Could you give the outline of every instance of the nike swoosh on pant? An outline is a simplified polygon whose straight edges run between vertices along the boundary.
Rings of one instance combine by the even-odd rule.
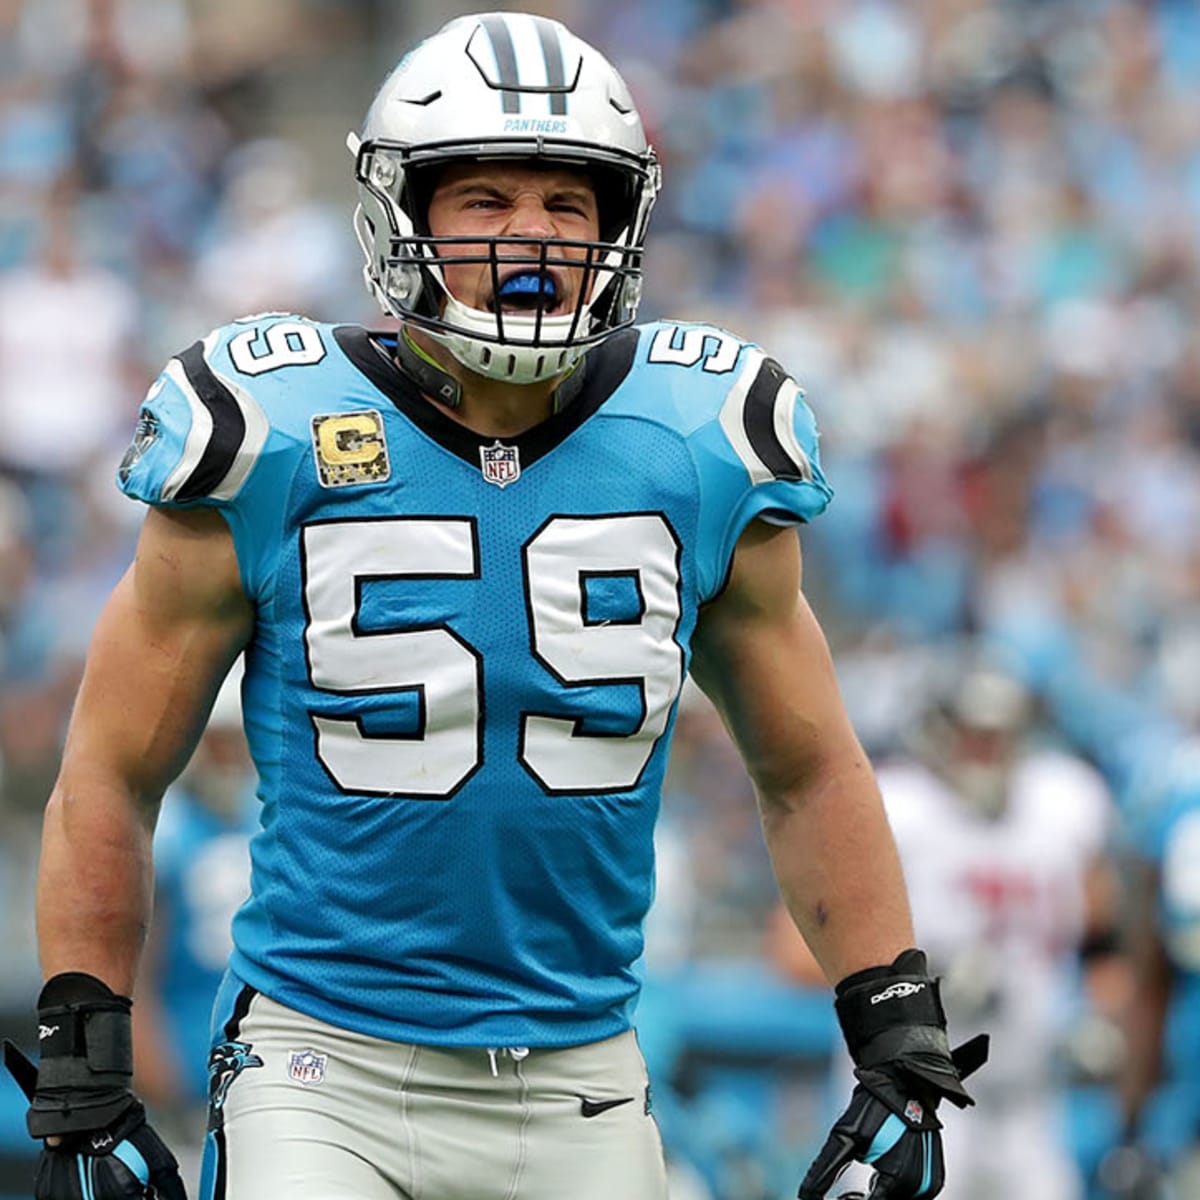
[[[597,1116],[609,1110],[632,1102],[636,1098],[630,1097],[606,1100],[594,1100],[587,1097],[580,1097],[581,1103],[581,1110],[583,1117],[588,1118]]]

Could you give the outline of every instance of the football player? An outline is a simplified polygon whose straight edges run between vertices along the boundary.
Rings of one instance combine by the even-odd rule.
[[[1118,1080],[1122,1126],[1122,1141],[1101,1164],[1100,1177],[1109,1195],[1125,1200],[1145,1200],[1167,1194],[1185,1197],[1200,1194],[1200,1090],[1193,1067],[1200,1047],[1200,743],[1190,737],[1145,769],[1130,807],[1131,846],[1127,865],[1129,917],[1125,934],[1133,970],[1133,993],[1123,1015],[1127,1044]]]
[[[853,1157],[880,1170],[880,1196],[933,1196],[942,1184],[938,1101],[970,1102],[961,1080],[979,1048],[951,1057],[936,985],[913,941],[902,875],[871,771],[842,707],[824,638],[802,595],[797,529],[829,503],[812,417],[791,377],[759,348],[717,327],[671,322],[636,327],[644,237],[661,176],[628,89],[606,59],[551,19],[497,12],[457,19],[407,54],[381,87],[353,148],[366,281],[399,333],[262,313],[217,329],[170,361],[144,401],[119,484],[149,506],[135,562],[100,618],[46,821],[39,894],[41,1066],[9,1056],[32,1096],[29,1132],[45,1140],[36,1197],[180,1196],[173,1162],[129,1088],[129,999],[148,910],[151,836],[161,793],[188,754],[229,663],[245,652],[245,726],[259,776],[263,827],[252,842],[253,893],[234,921],[234,948],[213,1021],[204,1195],[229,1200],[662,1198],[663,1159],[632,1021],[643,921],[653,890],[652,834],[676,702],[689,669],[724,714],[756,783],[767,842],[791,913],[838,992],[837,1011],[859,1071],[852,1099],[800,1191],[815,1198]]]
[[[879,764],[878,779],[904,866],[917,934],[941,976],[943,999],[953,1024],[964,1031],[989,1030],[995,1061],[977,1085],[978,1107],[969,1120],[947,1119],[946,1156],[956,1166],[944,1195],[971,1200],[998,1200],[1018,1194],[1030,1200],[1070,1200],[1083,1196],[1083,1183],[1067,1137],[1065,1057],[1070,1030],[1079,1019],[1081,956],[1106,940],[1112,932],[1114,885],[1108,842],[1116,809],[1100,775],[1078,757],[1038,740],[1034,696],[1008,668],[968,649],[921,722],[913,759]]]

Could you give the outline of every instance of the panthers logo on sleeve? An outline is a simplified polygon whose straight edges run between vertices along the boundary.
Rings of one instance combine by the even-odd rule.
[[[132,441],[121,460],[118,470],[118,477],[122,487],[127,483],[135,467],[157,439],[160,432],[160,424],[158,418],[150,408],[144,406],[139,412]],[[156,382],[147,398],[148,403],[161,388],[161,380]]]

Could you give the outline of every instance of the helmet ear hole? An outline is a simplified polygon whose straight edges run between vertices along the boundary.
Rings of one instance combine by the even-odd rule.
[[[635,205],[631,182],[625,174],[614,169],[596,165],[588,169],[595,194],[599,219],[599,241],[614,242],[620,237],[633,216]]]
[[[438,183],[448,164],[443,163],[418,166],[411,166],[406,170],[399,201],[402,207],[409,213],[414,232],[421,236],[430,236],[428,214]]]

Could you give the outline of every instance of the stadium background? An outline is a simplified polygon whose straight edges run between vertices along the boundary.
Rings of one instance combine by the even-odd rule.
[[[834,645],[848,702],[869,750],[886,753],[938,662],[968,635],[1005,645],[1042,701],[1047,733],[1096,762],[1112,786],[1122,821],[1134,820],[1140,779],[1200,717],[1200,341],[1193,336],[1200,272],[1200,10],[1189,0],[655,0],[561,1],[520,6],[561,19],[608,52],[630,82],[664,162],[667,183],[652,225],[644,315],[711,319],[765,345],[797,374],[817,412],[836,503],[805,537],[807,589]],[[38,825],[87,639],[100,604],[128,560],[140,513],[111,484],[141,395],[166,358],[230,316],[272,308],[373,324],[348,223],[354,193],[344,139],[402,48],[470,5],[415,0],[0,0],[0,947],[0,1026],[26,1040],[37,982],[31,908]],[[663,836],[665,871],[652,960],[672,989],[652,992],[646,1014],[682,1154],[692,1153],[722,1200],[793,1194],[796,1170],[820,1132],[824,1062],[831,1032],[826,999],[783,985],[762,950],[774,893],[746,780],[702,712],[683,722]],[[1107,1092],[1079,1062],[1078,1152],[1092,1162],[1112,1132]],[[18,1094],[0,1080],[0,1156],[26,1158]],[[666,1023],[657,1008],[695,1018]]]

